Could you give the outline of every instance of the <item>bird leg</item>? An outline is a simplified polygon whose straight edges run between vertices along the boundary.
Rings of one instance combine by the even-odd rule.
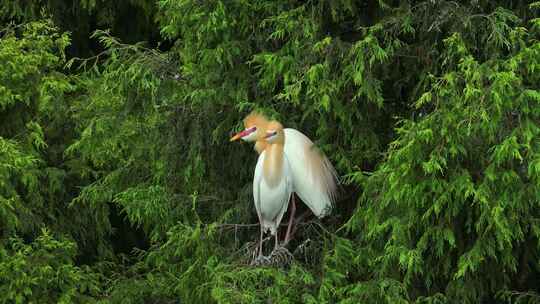
[[[290,240],[291,236],[291,231],[293,223],[295,213],[296,209],[295,198],[294,192],[292,195],[291,212],[285,237],[283,245],[285,246]]]
[[[279,247],[278,234],[276,230],[275,237],[275,245],[273,251],[274,251]]]
[[[261,224],[260,234],[259,247],[259,251],[258,255],[260,258],[263,254],[262,248],[263,242],[263,227]]]

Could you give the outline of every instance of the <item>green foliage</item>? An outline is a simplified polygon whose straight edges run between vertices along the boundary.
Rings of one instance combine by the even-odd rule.
[[[56,180],[63,177],[54,175],[55,168],[48,167],[44,158],[48,147],[45,137],[50,135],[45,125],[62,119],[62,115],[56,111],[61,108],[63,94],[73,89],[65,75],[59,73],[55,70],[61,66],[64,57],[63,50],[69,43],[68,35],[58,35],[50,22],[45,22],[5,28],[0,41],[0,58],[4,63],[0,69],[0,135],[1,157],[0,176],[3,181],[0,185],[1,215],[2,231],[8,235],[16,230],[26,234],[34,230],[48,217],[55,217],[54,213],[48,213],[44,201],[45,197],[62,190]],[[49,187],[39,187],[43,183],[48,183]]]
[[[0,206],[1,226],[4,238],[12,234],[21,224],[18,216],[30,213],[30,210],[22,204],[20,197],[15,189],[16,185],[7,183],[7,181],[16,180],[26,186],[32,186],[32,182],[35,182],[35,176],[28,173],[35,170],[36,159],[29,155],[22,154],[14,142],[0,138],[0,165],[0,177],[3,181],[2,184],[0,200],[1,204]]]
[[[115,1],[0,1],[0,60],[0,264],[1,302],[206,303],[539,303],[540,267],[540,4],[517,1],[250,1],[141,0]],[[228,143],[228,135],[241,127],[241,118],[255,108],[310,136],[328,155],[344,180],[344,190],[334,214],[321,222],[310,218],[300,226],[289,248],[295,260],[282,267],[254,267],[246,265],[258,234],[251,196],[251,182],[256,154],[245,145]]]
[[[360,207],[364,212],[356,214],[349,223],[350,230],[365,232],[365,245],[378,252],[371,264],[374,276],[383,280],[387,277],[397,278],[401,287],[411,289],[421,283],[426,296],[419,297],[418,301],[439,301],[442,293],[449,299],[472,303],[490,297],[500,290],[525,288],[532,281],[537,281],[534,274],[539,246],[538,196],[539,192],[537,161],[540,152],[539,131],[539,97],[537,73],[530,73],[538,67],[540,50],[536,37],[527,33],[522,27],[508,27],[508,35],[514,39],[511,52],[504,56],[494,56],[484,61],[478,60],[471,52],[467,41],[458,32],[445,39],[444,72],[429,75],[427,89],[414,105],[423,115],[416,120],[405,119],[401,123],[396,140],[390,144],[387,157],[374,174],[368,178]],[[507,48],[507,42],[494,43],[501,49]],[[508,13],[507,22],[515,22],[516,18]]]
[[[4,63],[0,69],[0,163],[0,226],[2,234],[2,242],[15,233],[28,237],[38,234],[40,227],[48,226],[55,232],[69,234],[80,242],[82,252],[94,251],[97,243],[105,244],[103,237],[108,231],[95,232],[100,228],[95,225],[95,219],[88,216],[90,210],[76,207],[70,209],[67,204],[80,186],[85,184],[84,179],[78,178],[76,162],[64,161],[63,153],[74,135],[68,107],[69,94],[75,94],[77,88],[70,76],[64,74],[63,66],[67,60],[64,51],[69,44],[69,35],[59,33],[51,21],[34,22],[4,28],[0,42],[0,57]]]
[[[5,248],[0,248],[0,272],[1,276],[0,283],[0,303],[7,303],[92,303],[94,297],[98,295],[100,290],[100,275],[92,272],[88,266],[79,267],[74,265],[74,258],[77,252],[76,244],[70,241],[54,239],[45,228],[32,244],[27,245],[20,239],[11,239]]]
[[[231,266],[221,266],[216,269],[216,277],[212,283],[215,284],[212,293],[213,299],[218,303],[267,303],[268,301],[282,303],[317,303],[316,298],[310,293],[317,282],[314,275],[306,271],[303,267],[293,264],[289,269],[283,270],[277,270],[269,268],[250,268]]]

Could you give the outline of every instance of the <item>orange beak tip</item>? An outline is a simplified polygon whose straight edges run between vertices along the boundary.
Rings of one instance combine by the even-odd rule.
[[[237,140],[242,136],[239,134],[238,134],[234,135],[234,136],[230,138],[230,142],[232,142]]]

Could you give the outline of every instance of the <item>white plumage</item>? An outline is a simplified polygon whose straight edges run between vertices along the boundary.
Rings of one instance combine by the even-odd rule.
[[[270,231],[272,235],[276,235],[279,226],[284,215],[287,210],[289,200],[292,193],[292,182],[290,178],[290,168],[286,156],[282,160],[281,168],[270,168],[278,172],[266,172],[270,175],[275,174],[280,174],[275,185],[267,179],[263,171],[263,165],[267,152],[263,151],[259,156],[255,170],[253,186],[253,193],[255,206],[261,225],[262,232]]]
[[[323,217],[330,213],[336,198],[337,184],[337,175],[332,165],[326,157],[316,148],[311,140],[299,131],[291,128],[286,128],[284,131],[285,137],[284,152],[290,164],[293,184],[293,190],[317,217]]]
[[[232,137],[231,142],[240,138],[246,141],[256,141],[255,150],[260,154],[255,171],[253,190],[255,204],[261,225],[261,241],[259,245],[259,255],[262,251],[262,234],[269,230],[276,238],[276,247],[278,246],[277,231],[283,216],[288,207],[288,202],[292,195],[291,213],[285,238],[284,245],[290,238],[295,209],[295,200],[291,192],[295,192],[317,217],[322,217],[330,213],[336,198],[337,188],[337,174],[329,160],[318,150],[310,139],[299,131],[291,128],[283,129],[282,125],[276,121],[269,122],[263,115],[253,112],[244,119],[245,130]]]

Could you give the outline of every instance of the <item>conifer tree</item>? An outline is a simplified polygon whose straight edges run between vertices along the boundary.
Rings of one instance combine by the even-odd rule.
[[[367,1],[345,0],[289,1],[238,0],[0,1],[0,303],[60,302],[72,303],[540,303],[540,2],[516,1]],[[331,159],[342,178],[343,193],[332,215],[321,221],[308,216],[299,225],[294,239],[288,246],[294,257],[275,267],[248,267],[247,262],[258,233],[250,189],[257,154],[248,146],[228,143],[229,134],[241,127],[241,119],[254,108],[308,134]]]

